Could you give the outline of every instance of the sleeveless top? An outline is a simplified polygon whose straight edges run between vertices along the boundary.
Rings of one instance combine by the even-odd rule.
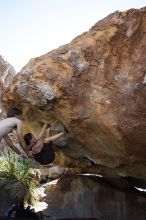
[[[48,143],[43,143],[43,147],[41,151],[39,153],[35,154],[33,154],[35,160],[41,164],[44,165],[42,164],[46,165],[49,164],[53,162],[55,158],[55,154],[52,146],[52,142]]]

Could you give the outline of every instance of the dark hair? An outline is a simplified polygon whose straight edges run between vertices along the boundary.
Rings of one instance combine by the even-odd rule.
[[[22,113],[22,111],[16,107],[13,107],[9,109],[7,113],[7,117],[9,118],[10,117],[15,117],[17,115],[21,115]]]
[[[32,139],[32,134],[30,133],[26,133],[28,134],[25,134],[23,138],[24,138],[25,144],[28,145],[30,144],[30,140]]]

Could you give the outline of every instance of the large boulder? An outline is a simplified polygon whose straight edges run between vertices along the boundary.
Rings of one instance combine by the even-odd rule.
[[[56,143],[67,156],[73,160],[69,164],[73,164],[76,159],[89,161],[85,167],[100,165],[112,169],[123,166],[124,175],[129,175],[126,168],[134,164],[135,170],[129,174],[144,177],[146,164],[146,96],[145,98],[146,85],[146,8],[140,9],[133,9],[123,12],[116,12],[108,16],[94,25],[90,30],[77,37],[70,43],[39,57],[30,60],[30,61],[14,79],[3,98],[3,104],[6,109],[12,104],[20,105],[23,109],[24,127],[25,132],[30,131],[36,134],[40,128],[40,120],[45,119],[51,123],[53,130],[59,130],[62,123],[69,129],[70,135],[63,138]],[[142,163],[143,171],[140,169]],[[82,165],[81,161],[78,166]]]

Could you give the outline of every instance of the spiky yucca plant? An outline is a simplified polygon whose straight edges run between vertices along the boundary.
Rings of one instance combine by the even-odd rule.
[[[13,153],[8,154],[10,155],[0,157],[0,185],[2,189],[2,186],[4,190],[8,190],[11,196],[16,199],[19,200],[23,200],[26,195],[26,193],[29,194],[29,198],[31,203],[33,203],[35,199],[34,196],[34,190],[36,187],[36,183],[34,179],[30,175],[30,169],[36,167],[36,165],[34,161],[30,159],[24,159],[20,157],[20,156]]]

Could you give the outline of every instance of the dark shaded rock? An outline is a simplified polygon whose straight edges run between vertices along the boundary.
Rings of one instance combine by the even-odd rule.
[[[58,219],[63,218],[61,219],[69,218],[73,219],[78,218],[95,218],[105,220],[110,220],[108,219],[117,220],[122,220],[126,219],[131,220],[145,220],[146,212],[145,205],[146,207],[146,197],[140,196],[134,192],[130,191],[125,192],[114,188],[110,186],[101,179],[98,178],[98,182],[93,179],[89,177],[81,176],[72,176],[68,175],[63,179],[58,180],[55,186],[55,181],[50,184],[46,185],[47,200],[48,206],[47,210],[44,210],[44,215],[49,215],[54,217]]]

